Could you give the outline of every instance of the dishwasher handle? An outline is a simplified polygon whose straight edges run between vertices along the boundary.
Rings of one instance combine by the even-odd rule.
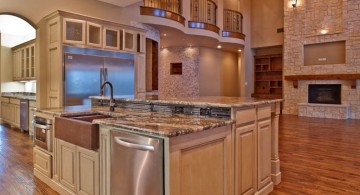
[[[118,144],[123,146],[126,147],[140,150],[147,151],[153,151],[155,150],[154,146],[149,145],[145,145],[130,143],[123,140],[123,138],[119,137],[114,137],[114,139]]]

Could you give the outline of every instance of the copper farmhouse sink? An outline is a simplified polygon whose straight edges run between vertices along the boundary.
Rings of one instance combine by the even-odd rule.
[[[94,113],[95,114],[76,115],[57,117],[55,117],[55,137],[68,142],[88,149],[95,150],[99,148],[99,124],[93,124],[92,121],[96,119],[110,118],[111,116]]]

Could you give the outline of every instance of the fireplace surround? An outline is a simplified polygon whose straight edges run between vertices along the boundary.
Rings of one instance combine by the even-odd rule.
[[[325,104],[341,104],[341,84],[309,84],[308,87],[308,103]]]

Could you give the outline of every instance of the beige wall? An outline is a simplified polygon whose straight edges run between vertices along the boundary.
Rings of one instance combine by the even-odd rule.
[[[284,24],[284,0],[251,0],[251,35],[252,33],[251,42],[251,47],[254,48],[274,46],[279,45],[283,45],[284,33],[277,33],[277,28],[283,28]]]
[[[17,1],[0,0],[0,12],[11,12],[22,15],[30,20],[36,24],[45,16],[57,10],[62,10],[81,14],[116,22],[127,23],[127,21],[121,19],[122,8],[95,0],[38,0],[15,0]]]
[[[214,49],[206,48],[201,48],[200,51],[199,76],[199,82],[200,96],[239,96],[238,69],[238,54],[230,52],[222,51]]]

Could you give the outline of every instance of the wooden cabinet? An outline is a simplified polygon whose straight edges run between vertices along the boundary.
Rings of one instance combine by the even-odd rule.
[[[197,195],[201,194],[212,195],[217,195],[221,194],[225,195],[229,195],[233,193],[232,186],[232,151],[231,126],[225,126],[210,130],[172,138],[169,140],[170,144],[170,195]]]
[[[18,80],[34,80],[35,78],[35,40],[34,40],[27,42],[12,48],[13,52],[13,80],[17,81]]]
[[[103,34],[104,40],[104,48],[108,49],[119,50],[120,48],[120,42],[121,38],[120,35],[122,31],[120,31],[117,29],[116,29],[105,27],[104,30],[104,36]]]
[[[122,45],[123,50],[133,52],[136,50],[136,46],[137,34],[133,31],[124,29],[123,32],[123,47]]]
[[[58,139],[57,142],[58,147],[57,148],[58,152],[57,154],[59,170],[59,181],[63,186],[77,194],[90,194],[95,195],[99,194],[99,159],[98,152],[92,151]]]
[[[234,146],[235,158],[234,162],[235,174],[235,195],[266,194],[272,190],[271,173],[271,106],[261,106],[257,108],[247,108],[235,110],[236,127],[234,130]]]
[[[58,10],[42,19],[38,24],[38,38],[36,43],[39,51],[43,54],[36,62],[38,67],[36,70],[39,77],[37,80],[37,88],[38,108],[53,108],[60,107],[64,104],[63,97],[63,83],[62,79],[64,74],[63,63],[64,46],[73,46],[81,48],[96,48],[99,50],[110,50],[119,52],[124,51],[137,55],[137,33],[145,33],[145,30],[131,26],[124,25],[112,22],[90,17]],[[126,45],[126,50],[122,47]],[[141,40],[145,41],[144,36]]]
[[[258,122],[258,147],[258,179],[258,190],[260,190],[271,182],[271,122],[270,120],[266,120],[264,121]]]
[[[63,41],[64,43],[79,44],[85,44],[85,26],[86,22],[84,20],[80,20],[74,19],[64,18],[63,21]]]
[[[146,37],[144,33],[138,33],[137,36],[137,52],[144,53],[145,53],[146,47]]]
[[[252,95],[253,97],[266,98],[282,98],[283,90],[283,83],[282,76],[283,62],[281,53],[276,55],[255,56],[254,60],[255,62],[254,67],[255,71],[255,75],[254,77],[255,81],[254,86],[254,92]]]
[[[145,77],[146,71],[145,56],[144,54],[141,54],[137,55],[137,60],[135,69],[136,73],[135,80],[136,80],[135,85],[135,90],[138,95],[138,96],[145,95],[146,87],[146,79],[145,81],[146,75]]]
[[[52,177],[52,156],[44,152],[36,147],[34,147],[33,152],[33,159],[34,169],[36,169],[36,170],[50,178]]]
[[[102,26],[98,24],[90,22],[87,22],[87,41],[87,45],[95,47],[102,47]]]
[[[1,115],[3,122],[5,122],[15,127],[20,128],[20,100],[16,98],[8,98],[2,97],[1,100]]]

